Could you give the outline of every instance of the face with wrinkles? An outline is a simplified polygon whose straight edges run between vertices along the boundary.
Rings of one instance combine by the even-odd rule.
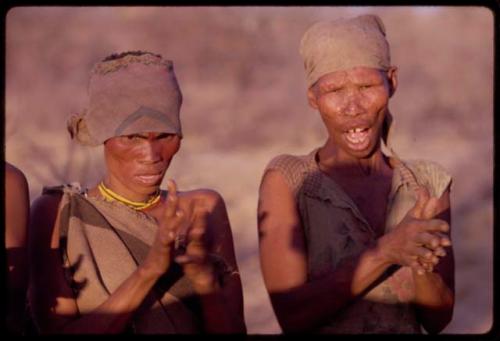
[[[107,173],[105,179],[106,185],[119,194],[130,200],[137,201],[143,201],[158,190],[168,167],[173,157],[180,147],[180,138],[175,134],[146,132],[144,133],[127,135],[114,137],[107,140],[104,144],[105,159],[107,168]]]
[[[392,68],[387,71],[366,67],[356,67],[351,69],[333,72],[322,76],[308,91],[308,99],[311,106],[319,111],[328,131],[330,138],[338,148],[338,152],[351,157],[360,158],[367,158],[376,150],[379,145],[384,118],[387,111],[389,99],[397,87],[396,68]]]

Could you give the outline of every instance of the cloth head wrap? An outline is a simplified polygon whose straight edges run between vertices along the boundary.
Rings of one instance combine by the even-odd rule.
[[[386,38],[385,26],[378,16],[369,14],[352,18],[318,22],[312,25],[304,34],[300,43],[300,54],[303,58],[308,87],[314,85],[323,75],[333,72],[348,69],[359,66],[371,67],[387,71],[391,65],[389,44]],[[387,111],[382,131],[382,139],[387,146],[393,120],[392,115]]]
[[[353,18],[319,22],[311,26],[302,37],[300,45],[300,53],[304,61],[304,65],[306,70],[308,87],[312,86],[321,76],[333,72],[359,66],[371,67],[386,70],[390,67],[390,56],[389,45],[385,37],[385,26],[379,17],[375,15],[364,15]]]
[[[130,54],[120,58],[99,62],[93,68],[88,88],[89,96],[89,107],[81,113],[71,116],[68,120],[68,129],[72,138],[85,145],[95,146],[101,144],[108,139],[116,136],[147,132],[158,132],[171,133],[182,137],[180,118],[180,109],[182,102],[182,95],[174,73],[172,61],[163,59],[159,56],[148,53],[140,55]]]

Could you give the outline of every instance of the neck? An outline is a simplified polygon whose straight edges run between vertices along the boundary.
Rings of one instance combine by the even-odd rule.
[[[145,200],[138,201],[129,199],[114,191],[105,184],[103,180],[98,186],[98,189],[100,193],[106,200],[111,201],[116,201],[126,205],[133,209],[138,210],[143,210],[152,206],[159,202],[161,194],[159,189],[152,195],[148,196]]]
[[[322,170],[328,173],[335,173],[341,175],[347,175],[350,177],[362,177],[375,176],[387,174],[390,172],[390,167],[386,158],[379,147],[366,158],[358,158],[348,154],[339,149],[337,145],[328,140],[323,147],[321,147],[318,153],[319,158],[318,162]]]

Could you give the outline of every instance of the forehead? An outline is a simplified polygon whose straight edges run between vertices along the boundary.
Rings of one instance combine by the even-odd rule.
[[[378,81],[382,80],[384,76],[384,72],[380,69],[368,67],[355,67],[350,69],[331,72],[322,76],[317,82],[316,84],[320,86],[324,84],[328,84],[335,83],[342,84],[348,82],[352,82],[357,83]]]
[[[126,134],[113,136],[105,141],[105,144],[110,141],[120,141],[124,139],[125,138],[136,136],[140,136],[145,138],[146,139],[155,139],[159,137],[161,135],[169,134],[170,136],[170,133],[160,132],[149,132],[145,131],[147,132],[141,132]]]

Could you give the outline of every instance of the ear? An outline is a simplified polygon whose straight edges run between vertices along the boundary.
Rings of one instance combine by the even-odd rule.
[[[397,88],[398,82],[398,76],[397,78],[398,68],[395,66],[391,66],[387,72],[388,81],[389,87],[389,97],[392,97],[395,92]]]
[[[179,150],[181,145],[182,139],[183,138],[181,138],[177,135],[175,136],[176,142],[176,146],[175,151],[173,155],[177,154],[177,153]]]
[[[314,85],[307,90],[307,96],[309,105],[314,109],[318,109],[317,101],[315,92],[314,89]]]

